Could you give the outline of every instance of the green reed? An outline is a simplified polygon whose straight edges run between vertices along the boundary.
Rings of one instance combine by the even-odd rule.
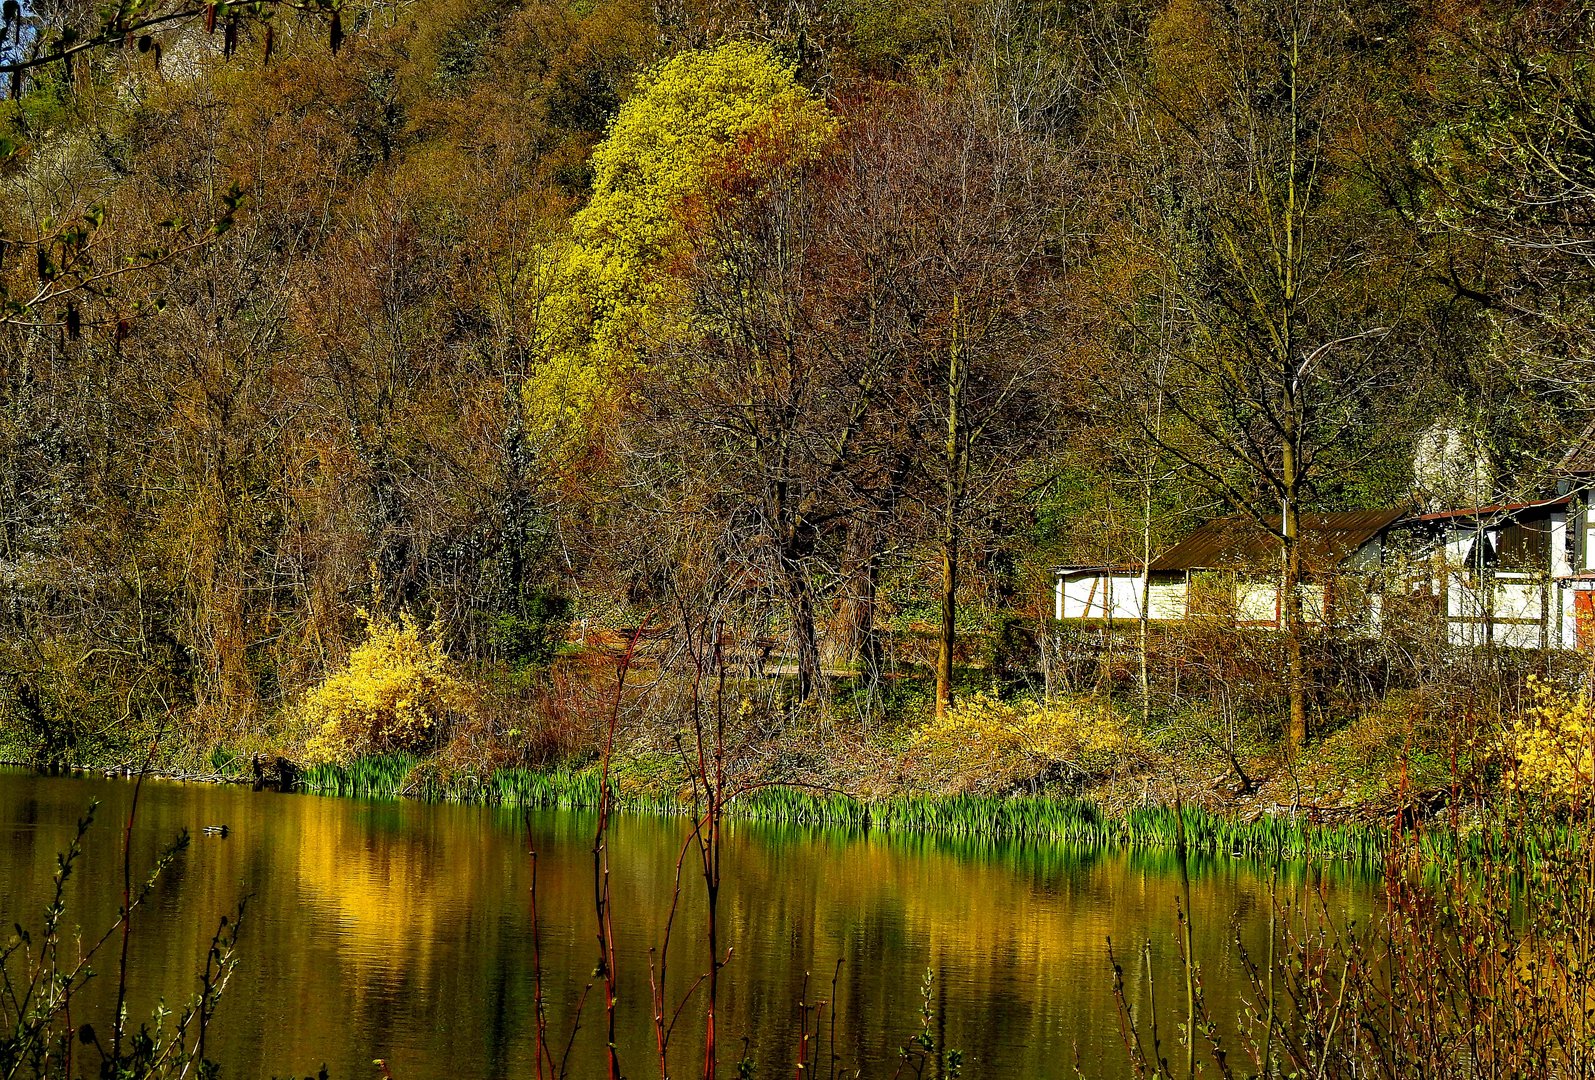
[[[304,790],[326,795],[396,798],[413,794],[408,784],[420,761],[407,753],[363,757],[347,763],[325,763],[308,766],[301,771],[298,784]]]
[[[1153,805],[1112,816],[1091,802],[1066,796],[906,795],[865,801],[841,793],[772,785],[746,792],[728,803],[729,817],[791,826],[1038,841],[1088,848],[1174,849],[1178,828],[1173,808]],[[582,810],[597,808],[600,779],[594,768],[502,769],[485,778],[470,775],[443,777],[406,754],[358,759],[348,764],[311,766],[303,772],[301,788],[328,795],[421,799],[522,807]],[[1325,824],[1279,815],[1244,821],[1187,806],[1184,811],[1187,842],[1192,853],[1257,858],[1336,859],[1372,866],[1383,861],[1391,840],[1388,828],[1360,823]],[[637,813],[678,814],[691,812],[691,792],[629,786],[623,781],[611,785],[615,806]],[[1418,834],[1427,854],[1446,855],[1455,841],[1428,832]]]

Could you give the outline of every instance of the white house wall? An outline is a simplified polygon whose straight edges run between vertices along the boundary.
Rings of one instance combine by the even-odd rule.
[[[1442,549],[1444,561],[1448,567],[1459,568],[1466,565],[1477,535],[1477,530],[1460,530],[1447,538]],[[1486,533],[1493,545],[1495,538],[1487,529]]]
[[[1308,624],[1321,624],[1325,621],[1326,601],[1326,592],[1323,584],[1304,583],[1300,587],[1303,617]]]
[[[1138,620],[1141,616],[1142,582],[1140,576],[1122,575],[1114,575],[1106,579],[1111,601],[1111,618],[1115,620]]]
[[[1055,617],[1062,619],[1083,619],[1137,621],[1141,616],[1142,579],[1139,575],[1105,574],[1059,577],[1055,591]],[[1155,621],[1173,621],[1183,619],[1186,613],[1186,584],[1182,582],[1152,582],[1148,590],[1148,619]]]
[[[1552,578],[1566,578],[1575,572],[1573,529],[1578,519],[1570,516],[1566,510],[1553,512],[1550,517],[1550,564]],[[1554,586],[1549,605],[1550,625],[1548,631],[1548,644],[1553,648],[1576,648],[1576,630],[1571,589]]]
[[[1103,616],[1103,580],[1094,576],[1063,579],[1061,583],[1062,593],[1062,608],[1059,618],[1094,618]]]
[[[1278,613],[1278,588],[1271,583],[1241,581],[1236,584],[1235,608],[1237,621],[1249,623],[1274,623]]]
[[[1550,572],[1552,577],[1565,577],[1573,574],[1568,514],[1564,511],[1552,513],[1549,520],[1550,530]]]
[[[1499,579],[1495,583],[1495,608],[1492,619],[1495,643],[1502,646],[1525,648],[1539,648],[1542,642],[1542,621],[1544,614],[1545,587],[1540,581]]]
[[[1059,579],[1056,608],[1057,617],[1061,619],[1094,619],[1135,620],[1140,618],[1141,580],[1139,576],[1102,574],[1100,575],[1064,577]]]
[[[1464,572],[1454,571],[1447,574],[1446,589],[1446,609],[1449,644],[1467,647],[1485,644],[1483,637],[1487,625],[1485,619],[1487,608],[1479,591],[1472,586],[1470,575]]]
[[[1060,576],[1055,584],[1054,617],[1060,619],[1135,621],[1140,618],[1143,583],[1139,575],[1105,574]],[[1277,617],[1277,585],[1268,581],[1241,581],[1236,586],[1236,620],[1245,623],[1274,625]],[[1147,590],[1148,620],[1158,622],[1182,621],[1188,615],[1189,587],[1185,580],[1169,581],[1152,581]],[[1321,584],[1303,584],[1301,588],[1304,620],[1309,623],[1323,623],[1325,591]]]
[[[1188,603],[1188,587],[1185,581],[1176,582],[1152,583],[1149,590],[1148,619],[1156,621],[1174,621],[1183,619],[1187,613]]]
[[[1278,600],[1279,590],[1275,583],[1264,581],[1242,581],[1236,585],[1236,616],[1238,621],[1245,623],[1260,623],[1275,625],[1280,615]],[[1325,587],[1321,584],[1303,583],[1299,586],[1303,621],[1310,625],[1323,623],[1325,612]]]
[[[1470,647],[1488,644],[1514,648],[1537,649],[1544,644],[1553,647],[1573,647],[1574,640],[1571,624],[1571,601],[1555,583],[1508,575],[1495,576],[1489,587],[1490,595],[1474,585],[1473,575],[1463,570],[1454,570],[1447,575],[1446,604],[1449,644]],[[1542,622],[1548,618],[1547,633],[1542,634]]]
[[[1498,547],[1500,529],[1463,518],[1448,523],[1434,545],[1412,562],[1397,560],[1397,588],[1438,595],[1450,645],[1465,647],[1488,645],[1533,649],[1544,647],[1574,649],[1578,643],[1575,590],[1595,586],[1595,514],[1582,501],[1569,510],[1558,508],[1548,513],[1549,560],[1534,574],[1486,573],[1488,596],[1475,585],[1478,569],[1468,564],[1482,533],[1492,548]],[[1189,615],[1189,586],[1183,575],[1166,575],[1146,587],[1140,575],[1102,571],[1059,574],[1055,592],[1055,615],[1061,619],[1136,621],[1140,618],[1143,587],[1147,589],[1149,621],[1180,622]],[[1266,578],[1237,581],[1233,597],[1238,622],[1274,626],[1278,617],[1277,583]],[[1377,634],[1385,622],[1381,591],[1370,579],[1366,597],[1354,587],[1349,600],[1360,610],[1339,613],[1353,617],[1359,634]],[[1386,564],[1383,537],[1372,539],[1343,564],[1347,571],[1366,574]],[[1322,584],[1302,585],[1303,618],[1311,624],[1325,622],[1326,594]],[[1577,580],[1582,573],[1593,580]]]

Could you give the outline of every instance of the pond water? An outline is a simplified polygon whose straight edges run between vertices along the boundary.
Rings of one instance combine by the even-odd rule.
[[[210,1037],[225,1078],[305,1075],[325,1064],[335,1078],[374,1077],[373,1058],[386,1058],[396,1079],[534,1076],[534,976],[529,847],[538,851],[538,918],[550,1041],[563,1051],[577,1000],[595,968],[591,814],[355,800],[148,781],[134,826],[135,866],[144,866],[182,828],[194,839],[134,921],[130,990],[135,1019],[162,997],[175,1004],[191,993],[217,920],[248,896],[240,966]],[[920,1029],[921,985],[928,970],[937,1041],[962,1052],[966,1078],[1072,1077],[1076,1059],[1088,1077],[1126,1074],[1105,940],[1131,955],[1149,941],[1167,1041],[1177,1004],[1176,869],[1171,857],[910,836],[854,835],[735,822],[728,822],[720,925],[732,958],[722,974],[719,1027],[723,1076],[746,1051],[762,1077],[793,1075],[801,1000],[828,999],[836,976],[835,1047],[849,1075],[891,1077],[902,1045]],[[91,799],[101,804],[78,874],[69,882],[67,922],[96,935],[114,920],[120,896],[120,834],[134,791],[129,782],[0,772],[0,924],[39,925],[56,859]],[[657,1076],[647,958],[661,934],[686,821],[622,815],[612,823],[611,870],[621,1017],[617,1042],[626,1076]],[[1223,858],[1192,866],[1196,948],[1214,1015],[1235,1016],[1245,985],[1233,938],[1260,948],[1267,931],[1272,870]],[[671,954],[670,989],[675,998],[704,970],[703,889],[688,865]],[[592,989],[570,1055],[570,1077],[603,1076],[601,988]],[[701,998],[695,994],[682,1012],[671,1049],[673,1075],[701,1072]],[[1359,916],[1370,904],[1373,884],[1335,876],[1313,880],[1336,915]],[[105,956],[91,998],[114,1001],[114,956]],[[1144,1009],[1144,965],[1126,971],[1128,987]],[[1281,889],[1305,887],[1307,870],[1283,867]],[[817,1046],[825,1077],[831,1036],[828,1014]],[[201,826],[224,823],[227,837],[202,835]]]

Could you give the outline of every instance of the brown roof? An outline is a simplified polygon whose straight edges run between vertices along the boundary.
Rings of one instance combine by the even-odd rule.
[[[1561,458],[1559,463],[1560,471],[1567,474],[1578,475],[1595,474],[1595,423],[1590,423]]]
[[[1262,564],[1279,559],[1280,540],[1250,517],[1235,515],[1210,522],[1150,562],[1150,572],[1207,569],[1228,569]],[[1304,569],[1310,572],[1339,565],[1365,543],[1407,513],[1402,509],[1329,513],[1304,513],[1300,515],[1300,544]]]
[[[1518,515],[1525,511],[1548,509],[1568,505],[1571,501],[1571,495],[1563,495],[1535,502],[1528,502],[1446,510],[1414,516],[1411,521],[1421,523],[1466,519],[1484,519],[1491,520]]]

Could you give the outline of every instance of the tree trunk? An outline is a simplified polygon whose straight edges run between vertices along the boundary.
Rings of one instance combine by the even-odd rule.
[[[941,616],[936,675],[936,716],[938,720],[944,719],[953,702],[952,681],[953,653],[956,635],[956,605],[958,538],[956,523],[950,521],[944,535],[942,547],[942,579]]]
[[[1151,710],[1149,667],[1149,627],[1151,536],[1151,505],[1152,487],[1150,478],[1145,486],[1142,543],[1142,570],[1139,593],[1138,632],[1139,672],[1143,730],[1150,730]]]
[[[871,672],[877,669],[879,660],[879,643],[874,623],[879,565],[881,558],[880,545],[876,531],[869,523],[855,523],[849,537],[849,566],[845,591],[840,601],[829,653],[836,662],[846,665],[855,665],[859,671]]]
[[[1281,304],[1277,337],[1280,344],[1282,402],[1280,407],[1282,452],[1280,469],[1282,556],[1280,611],[1286,639],[1289,712],[1288,744],[1291,755],[1296,755],[1306,743],[1307,731],[1302,631],[1299,500],[1303,463],[1301,456],[1304,412],[1299,392],[1303,368],[1295,333],[1301,285],[1298,262],[1303,243],[1297,187],[1297,157],[1302,129],[1298,101],[1298,75],[1300,60],[1299,26],[1292,24],[1287,76],[1290,90],[1291,141],[1285,180],[1284,226],[1280,268]]]
[[[782,551],[780,560],[791,622],[791,642],[797,665],[799,701],[806,701],[817,691],[820,682],[821,664],[817,640],[813,591],[799,553],[787,549]]]
[[[1289,702],[1289,722],[1288,739],[1290,752],[1294,755],[1304,746],[1307,737],[1306,694],[1302,636],[1301,575],[1299,532],[1299,512],[1292,484],[1284,500],[1282,527],[1283,535],[1280,610],[1287,651],[1287,687]],[[1294,455],[1286,449],[1287,470],[1292,467]]]
[[[964,475],[967,456],[966,436],[960,410],[966,376],[962,363],[961,348],[961,298],[955,293],[952,303],[952,335],[948,358],[947,379],[948,406],[945,457],[941,617],[936,675],[936,719],[943,720],[953,703],[952,677],[953,655],[956,637],[956,599],[959,546],[959,517],[964,489]]]

